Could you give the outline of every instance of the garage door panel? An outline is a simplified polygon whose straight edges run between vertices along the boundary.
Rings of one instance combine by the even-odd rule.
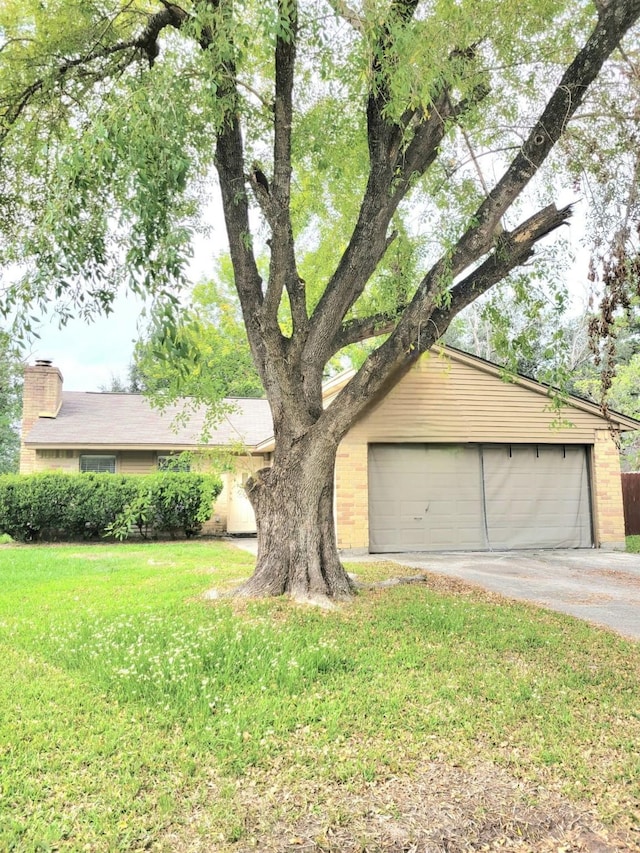
[[[505,447],[482,447],[485,491],[485,509],[489,542],[493,549],[572,547],[589,547],[592,542],[588,474],[585,448],[581,446],[543,445],[521,446],[514,445]]]
[[[369,484],[370,494],[369,509],[370,551],[380,552],[483,548],[485,544],[481,510],[481,492],[480,459],[477,446],[467,447],[416,445],[371,445],[369,449]],[[390,519],[395,519],[397,536],[389,527]]]
[[[573,547],[591,547],[592,535],[586,448],[579,446],[545,445],[455,446],[415,445],[371,445],[369,449],[369,508],[370,548],[371,552]]]
[[[400,501],[400,512],[402,517],[406,520],[416,520],[422,522],[424,521],[425,509],[425,500],[421,500],[417,501]]]

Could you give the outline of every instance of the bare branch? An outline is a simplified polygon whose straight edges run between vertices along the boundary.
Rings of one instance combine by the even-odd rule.
[[[297,273],[290,210],[291,178],[291,139],[293,119],[293,92],[298,20],[297,3],[293,0],[279,0],[278,7],[281,31],[276,41],[275,58],[274,152],[274,171],[271,192],[271,227],[272,231],[270,276],[265,299],[265,310],[269,320],[275,321],[282,292],[286,288],[290,301],[294,331],[304,332],[308,322],[304,284]]]
[[[274,107],[273,103],[260,94],[256,89],[244,81],[238,78],[236,78],[235,82],[237,86],[241,87],[251,94],[271,113]]]
[[[34,39],[23,36],[19,38],[10,38],[1,44],[0,45],[0,54],[8,47],[12,44],[17,43],[33,43]]]
[[[329,4],[337,16],[341,18],[351,25],[355,30],[361,34],[364,34],[365,28],[363,19],[343,0],[328,0]]]

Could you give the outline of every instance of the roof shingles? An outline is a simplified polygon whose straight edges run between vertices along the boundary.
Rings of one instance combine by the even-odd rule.
[[[61,409],[56,418],[38,418],[24,441],[29,446],[67,446],[86,447],[110,445],[114,448],[139,447],[157,448],[192,447],[202,443],[203,430],[206,425],[206,407],[191,405],[188,400],[172,404],[163,409],[153,408],[143,395],[88,392],[64,392]],[[239,442],[251,448],[274,434],[271,413],[267,399],[226,399],[225,412],[208,427],[207,445],[221,446]]]

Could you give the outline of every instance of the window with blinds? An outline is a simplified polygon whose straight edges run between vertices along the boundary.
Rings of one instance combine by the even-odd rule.
[[[116,455],[80,455],[80,472],[107,473],[115,473],[116,469]]]

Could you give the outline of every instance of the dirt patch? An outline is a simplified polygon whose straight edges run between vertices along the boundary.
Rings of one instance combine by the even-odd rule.
[[[572,604],[589,606],[592,605],[598,605],[617,600],[615,596],[604,593],[594,593],[596,592],[586,595],[577,594],[566,596],[566,601]]]
[[[495,603],[503,603],[510,599],[506,596],[487,589],[480,584],[465,580],[429,569],[418,569],[391,563],[383,563],[379,565],[387,570],[385,580],[368,581],[357,572],[350,573],[358,585],[364,589],[385,590],[391,587],[408,584],[418,584],[443,595],[468,597],[474,600]]]
[[[475,851],[517,851],[523,853],[616,853],[640,851],[640,847],[630,832],[604,827],[592,814],[546,788],[518,780],[490,764],[467,769],[440,762],[429,762],[408,776],[393,776],[382,782],[344,786],[297,779],[294,787],[282,784],[271,774],[256,773],[238,782],[234,808],[234,839],[217,836],[205,808],[199,806],[187,820],[182,832],[172,833],[162,840],[160,849],[178,851],[218,851],[282,853],[464,853]]]
[[[621,570],[607,569],[600,570],[595,569],[580,572],[582,576],[587,575],[591,576],[602,577],[609,581],[613,580],[615,582],[626,587],[631,587],[640,589],[640,575],[630,572],[626,572]]]

